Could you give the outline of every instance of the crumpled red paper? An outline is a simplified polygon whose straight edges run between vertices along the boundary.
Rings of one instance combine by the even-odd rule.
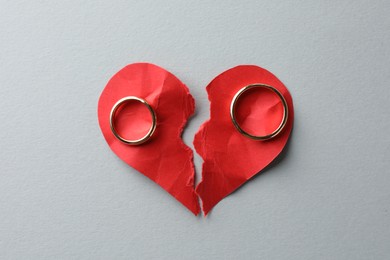
[[[197,196],[194,190],[194,176],[193,153],[191,149],[184,144],[181,138],[181,134],[188,119],[194,112],[194,100],[186,86],[171,73],[155,65],[146,63],[137,63],[126,66],[111,78],[100,97],[98,105],[98,119],[103,134],[109,146],[116,155],[129,165],[151,179],[172,195],[197,216],[200,210]],[[135,96],[145,99],[155,110],[157,118],[157,125],[156,130],[152,138],[142,145],[136,146],[127,145],[116,139],[110,129],[109,120],[111,109],[117,101],[126,96]],[[140,105],[129,104],[132,108],[126,107],[122,109],[116,125],[119,133],[129,136],[140,137],[150,128],[151,118],[147,110]],[[132,118],[138,113],[142,116],[137,118],[136,123],[125,119]],[[132,133],[128,131],[136,131]]]
[[[221,200],[239,187],[267,166],[280,154],[287,142],[292,129],[294,115],[292,98],[286,87],[270,72],[260,67],[249,65],[241,65],[228,70],[218,76],[207,86],[207,90],[210,102],[210,119],[201,126],[194,138],[194,145],[197,152],[203,159],[202,179],[195,190],[203,202],[203,209],[205,216]],[[230,115],[230,104],[234,96],[241,88],[253,83],[261,83],[273,86],[282,93],[288,105],[289,115],[286,125],[281,133],[274,138],[266,141],[259,141],[248,138],[239,133],[232,123]],[[237,105],[237,119],[244,130],[254,134],[262,135],[276,129],[282,117],[283,111],[282,103],[275,94],[268,90],[263,89],[258,92],[244,94]],[[263,121],[258,121],[259,116]]]

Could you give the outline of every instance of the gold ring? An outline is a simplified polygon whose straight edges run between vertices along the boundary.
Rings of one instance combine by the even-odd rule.
[[[243,135],[249,138],[256,140],[267,140],[273,138],[278,135],[282,131],[286,124],[288,117],[288,106],[286,101],[283,95],[275,88],[269,85],[257,83],[255,84],[251,84],[244,87],[237,92],[233,98],[231,103],[230,110],[230,115],[233,123],[237,130]],[[241,95],[245,92],[254,88],[265,88],[270,90],[274,92],[279,97],[282,102],[283,106],[283,117],[280,124],[276,130],[269,134],[262,136],[258,136],[250,134],[242,129],[238,123],[235,116],[236,108],[236,104]]]
[[[113,107],[110,114],[110,127],[115,137],[122,142],[129,145],[139,145],[147,141],[153,134],[156,128],[156,115],[153,109],[147,101],[141,98],[133,96],[128,96],[119,100]],[[121,136],[120,136],[116,130],[114,121],[117,110],[125,103],[129,102],[130,101],[137,101],[145,105],[148,109],[151,115],[152,119],[152,124],[149,130],[146,135],[139,139],[135,140],[130,140],[126,139]]]

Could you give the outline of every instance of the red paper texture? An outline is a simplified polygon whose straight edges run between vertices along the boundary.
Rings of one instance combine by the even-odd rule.
[[[100,97],[98,105],[98,119],[103,134],[109,146],[116,155],[129,165],[154,181],[172,195],[197,216],[200,210],[197,196],[194,190],[194,176],[193,153],[191,149],[184,144],[181,138],[181,133],[188,119],[194,112],[194,100],[186,86],[171,73],[155,65],[146,63],[137,63],[126,66],[111,78]],[[127,96],[135,96],[146,100],[155,111],[157,119],[157,126],[152,138],[142,145],[135,146],[127,145],[117,140],[111,131],[109,121],[111,109],[117,101]],[[149,130],[152,120],[149,112],[145,106],[137,102],[131,102],[118,110],[115,121],[116,129],[122,137],[129,139],[136,139],[141,137]]]
[[[280,154],[287,142],[292,129],[294,115],[292,98],[286,87],[270,72],[260,67],[249,65],[241,65],[228,70],[216,77],[207,87],[208,96],[210,101],[210,119],[201,126],[194,138],[194,145],[197,152],[204,160],[202,171],[202,180],[195,190],[203,202],[203,209],[205,216],[221,200],[239,187],[267,166]],[[285,98],[288,105],[289,113],[288,120],[282,132],[272,139],[265,141],[254,140],[240,134],[233,124],[230,115],[230,105],[234,95],[242,88],[253,83],[260,83],[270,85],[277,89]],[[262,88],[256,88],[242,94],[236,107],[236,117],[242,128],[251,134],[260,135],[269,134],[278,127],[283,115],[283,108],[282,103],[278,96],[270,90]]]

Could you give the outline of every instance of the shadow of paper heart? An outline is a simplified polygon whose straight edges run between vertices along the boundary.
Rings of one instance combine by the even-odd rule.
[[[288,155],[291,144],[291,137],[293,134],[293,128],[289,139],[286,144],[286,145],[278,156],[268,165],[263,169],[254,175],[251,179],[244,183],[235,190],[231,192],[228,196],[238,193],[245,189],[248,183],[254,183],[259,179],[265,175],[270,174],[274,174],[272,171],[273,168],[278,167],[278,165],[282,163],[286,163],[285,159]],[[213,213],[213,211],[209,211],[207,215],[208,218],[212,217]]]
[[[287,163],[286,159],[289,152],[290,152],[291,146],[291,140],[293,135],[294,129],[294,127],[291,132],[290,137],[287,142],[285,146],[278,156],[268,165],[253,176],[251,179],[244,183],[235,190],[231,192],[228,196],[241,192],[246,187],[248,183],[254,183],[265,175],[270,174],[274,174],[276,173],[271,170],[281,165],[283,163]],[[212,211],[208,212],[208,217],[212,215]]]

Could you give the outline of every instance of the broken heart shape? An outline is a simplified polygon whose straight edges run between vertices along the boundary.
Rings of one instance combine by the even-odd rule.
[[[103,134],[112,151],[126,163],[154,181],[173,196],[197,216],[200,210],[197,196],[194,190],[194,176],[193,153],[191,149],[182,142],[181,135],[182,131],[188,119],[194,112],[194,100],[186,86],[172,74],[156,65],[144,63],[139,63],[126,66],[112,77],[101,94],[98,105],[98,113],[99,123]],[[145,143],[138,146],[130,146],[119,141],[112,133],[109,122],[111,110],[115,103],[126,96],[134,96],[146,99],[156,113],[157,123],[155,134]],[[139,129],[140,133],[134,133],[139,137],[151,126],[151,120],[147,110],[141,106],[137,106],[137,111],[132,115],[132,109],[123,108],[117,116],[116,129],[122,133],[128,133],[126,126],[132,131]],[[133,106],[137,104],[129,103]],[[132,125],[128,125],[129,121]]]
[[[99,124],[106,140],[113,152],[126,163],[158,184],[196,215],[200,212],[198,197],[202,200],[203,211],[205,215],[220,201],[270,164],[280,153],[286,144],[293,126],[293,105],[291,96],[285,86],[273,74],[262,68],[251,65],[241,65],[228,70],[216,77],[207,87],[210,103],[210,119],[201,126],[194,138],[194,145],[197,152],[203,159],[202,179],[195,190],[194,183],[193,151],[181,140],[181,134],[190,116],[194,113],[195,103],[187,87],[171,73],[155,65],[147,63],[135,63],[127,66],[113,76],[101,94],[98,105]],[[231,120],[229,111],[231,102],[235,94],[243,87],[255,83],[267,84],[278,90],[286,100],[289,113],[287,122],[282,132],[274,138],[267,141],[259,141],[248,138],[237,131]],[[134,96],[147,100],[156,113],[157,119],[156,131],[150,140],[139,146],[126,145],[114,136],[110,127],[110,112],[116,102],[127,96]],[[265,90],[260,90],[241,97],[236,112],[240,125],[248,131],[260,135],[273,130],[280,120],[280,115],[284,113],[281,101],[275,94]],[[130,104],[121,110],[117,116],[116,128],[119,132],[128,134],[138,138],[147,132],[151,124],[146,107]],[[267,124],[259,124],[259,118],[264,120]]]
[[[197,152],[204,160],[202,171],[202,181],[195,188],[203,203],[203,210],[205,215],[221,200],[239,187],[267,166],[278,156],[285,146],[292,129],[294,113],[292,99],[286,87],[270,72],[260,67],[249,65],[241,65],[228,70],[218,76],[207,86],[207,90],[210,102],[210,119],[201,126],[195,136],[194,145]],[[255,83],[259,83],[272,86],[280,92],[286,100],[289,115],[285,126],[282,132],[274,138],[266,141],[259,141],[248,138],[237,131],[231,120],[229,111],[230,103],[237,92],[244,87]],[[244,96],[240,100],[243,108],[237,111],[240,124],[250,131],[260,135],[272,132],[281,121],[280,117],[283,113],[282,102],[275,94],[268,90],[261,89]],[[263,118],[266,124],[259,124],[259,118]],[[264,129],[259,129],[262,125]]]

